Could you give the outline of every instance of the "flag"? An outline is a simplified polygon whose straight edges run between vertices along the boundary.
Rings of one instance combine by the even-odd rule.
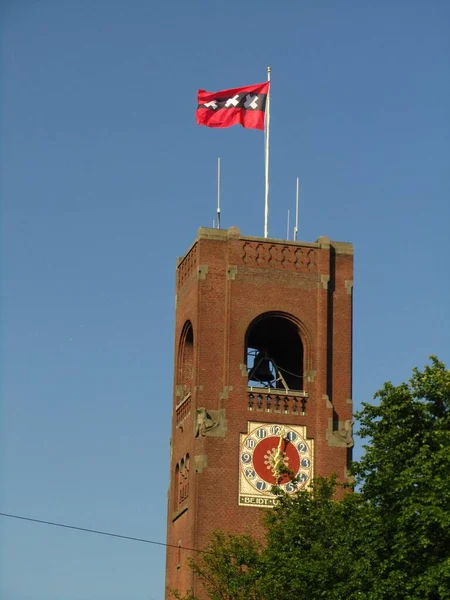
[[[196,113],[197,124],[217,128],[224,128],[239,124],[246,128],[251,128],[264,130],[264,123],[267,98],[269,91],[269,81],[263,83],[244,87],[214,92],[208,92],[204,90],[198,90],[198,105]]]

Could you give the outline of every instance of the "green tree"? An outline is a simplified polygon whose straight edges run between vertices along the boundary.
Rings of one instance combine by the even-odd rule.
[[[362,498],[380,514],[382,527],[378,553],[379,574],[374,586],[378,598],[450,598],[450,371],[435,357],[431,357],[431,365],[426,366],[423,372],[415,368],[410,382],[395,386],[387,382],[375,396],[380,402],[376,405],[364,404],[361,412],[356,415],[360,423],[360,437],[369,439],[363,458],[352,467]]]
[[[365,598],[370,588],[368,574],[376,563],[375,551],[378,514],[372,508],[364,503],[360,495],[348,494],[338,502],[334,498],[337,486],[334,477],[329,480],[318,477],[313,484],[311,492],[300,492],[293,496],[283,496],[278,506],[266,516],[266,546],[263,554],[264,576],[261,584],[264,600],[277,600],[290,597],[302,599],[326,598],[330,600],[346,598]]]
[[[216,532],[209,547],[192,566],[211,600],[282,600],[292,597],[300,599],[357,599],[380,600],[421,599],[440,600],[450,599],[450,372],[433,356],[422,372],[415,368],[411,380],[398,386],[387,382],[376,395],[377,405],[365,404],[356,416],[360,423],[360,436],[367,441],[363,458],[352,466],[357,492],[345,494],[340,500],[335,500],[336,480],[319,478],[313,484],[311,492],[299,492],[291,496],[280,494],[280,501],[272,511],[264,513],[266,535],[262,545],[248,536],[235,536]],[[183,600],[196,600],[192,595],[184,598],[174,595]]]

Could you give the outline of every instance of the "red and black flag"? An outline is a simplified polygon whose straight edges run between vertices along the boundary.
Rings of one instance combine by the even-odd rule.
[[[240,123],[245,128],[251,128],[264,130],[264,123],[267,98],[269,91],[269,81],[254,85],[215,92],[208,92],[204,90],[198,90],[198,105],[196,113],[197,124],[210,127],[221,128],[229,127]]]

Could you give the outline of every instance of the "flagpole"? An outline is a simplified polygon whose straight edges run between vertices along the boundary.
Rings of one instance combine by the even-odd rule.
[[[220,194],[221,172],[221,161],[220,157],[218,157],[218,161],[217,182],[217,228],[220,229]]]
[[[288,209],[287,214],[287,234],[286,239],[289,241],[290,222],[290,209]]]
[[[265,205],[264,228],[264,237],[267,238],[268,236],[268,213],[269,191],[269,152],[270,130],[270,97],[271,93],[269,84],[269,87],[267,97],[266,111],[265,124]],[[271,77],[271,68],[268,66],[267,71],[268,82],[270,83]]]
[[[298,227],[298,218],[299,198],[299,179],[297,176],[296,183],[296,214],[295,218],[294,237],[294,241],[298,240],[297,239]]]

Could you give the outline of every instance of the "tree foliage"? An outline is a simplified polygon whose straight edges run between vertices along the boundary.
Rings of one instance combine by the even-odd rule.
[[[266,537],[262,545],[248,536],[237,536],[216,532],[205,552],[191,565],[211,600],[278,600],[292,597],[299,599],[366,599],[370,600],[431,599],[450,599],[450,372],[434,356],[422,372],[415,369],[409,382],[396,386],[387,382],[376,395],[377,404],[365,404],[356,416],[360,424],[360,436],[367,441],[363,458],[352,466],[357,492],[345,494],[340,500],[335,500],[336,479],[316,479],[310,492],[301,491],[291,496],[281,494],[279,503],[271,512],[265,512]],[[194,596],[174,595],[182,600],[195,600]]]
[[[378,560],[380,598],[450,598],[450,373],[436,357],[431,357],[431,365],[426,366],[423,372],[415,368],[411,380],[396,387],[387,382],[375,396],[380,402],[376,405],[363,404],[363,410],[358,414],[361,437],[369,439],[364,456],[353,468],[356,480],[361,487],[361,497],[382,516],[381,538]]]

